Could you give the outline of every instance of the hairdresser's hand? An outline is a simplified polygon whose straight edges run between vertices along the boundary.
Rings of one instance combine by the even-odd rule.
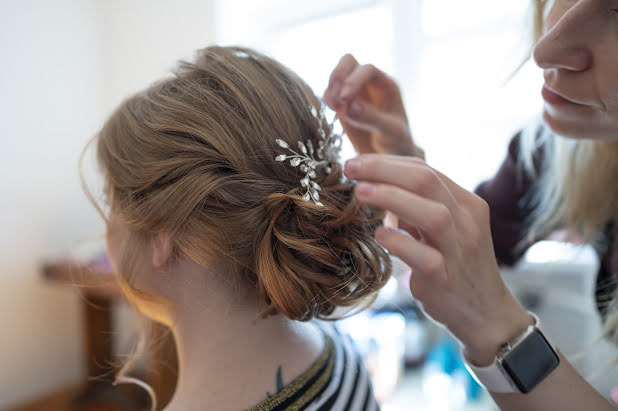
[[[330,76],[329,83],[323,97],[326,104],[338,113],[345,131],[359,154],[370,153],[376,153],[424,156],[423,151],[414,145],[398,85],[389,76],[372,65],[360,65],[352,55],[346,54],[340,61]]]
[[[495,257],[490,229],[489,210],[486,201],[462,188],[420,159],[400,156],[369,154],[348,161],[345,168],[346,177],[360,181],[355,194],[361,202],[392,212],[399,217],[400,230],[381,228],[376,231],[376,238],[380,244],[411,267],[413,271],[410,282],[410,289],[428,315],[444,325],[463,343],[469,360],[478,365],[488,365],[497,353],[501,343],[509,341],[523,331],[533,320],[507,289],[501,278]]]

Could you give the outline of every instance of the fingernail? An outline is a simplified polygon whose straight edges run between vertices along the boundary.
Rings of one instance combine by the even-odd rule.
[[[375,185],[368,183],[364,182],[360,182],[356,187],[356,188],[355,192],[358,197],[362,197],[366,198],[369,197],[374,194],[376,189]]]
[[[354,159],[349,159],[345,164],[344,171],[347,177],[352,178],[357,178],[360,172],[361,162],[362,161],[358,158],[352,158]]]
[[[363,107],[362,103],[357,100],[354,100],[350,105],[348,111],[348,115],[353,118],[357,118],[361,117],[363,111]]]

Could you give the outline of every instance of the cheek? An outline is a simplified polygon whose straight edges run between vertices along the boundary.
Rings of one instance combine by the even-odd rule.
[[[614,126],[613,129],[614,133],[618,133],[618,85],[616,85],[614,91],[613,89],[613,94],[608,95],[605,100],[605,103],[607,110],[608,115],[611,117]]]
[[[607,81],[606,80],[607,87],[605,88],[607,91],[605,100],[608,110],[613,112],[614,116],[618,117],[618,77],[615,72],[618,71],[618,58],[614,58],[610,66],[611,70],[609,70],[605,77],[606,77]]]
[[[616,76],[616,72],[618,69],[618,45],[616,45],[616,51],[612,57],[607,56],[608,60],[601,62],[599,60],[599,69],[601,72],[599,76],[599,85],[602,103],[605,109],[605,116],[607,120],[608,132],[618,138],[618,76]]]

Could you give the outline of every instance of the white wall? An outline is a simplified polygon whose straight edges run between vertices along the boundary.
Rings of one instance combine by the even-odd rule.
[[[101,4],[101,20],[103,24],[104,40],[102,46],[104,83],[104,109],[110,110],[129,94],[143,88],[155,80],[168,73],[178,59],[191,58],[195,50],[211,44],[215,40],[214,13],[214,0],[183,0],[171,2],[167,0],[105,0]]]
[[[101,125],[105,117],[122,98],[164,74],[178,58],[190,57],[192,50],[206,45],[214,39],[213,1],[184,0],[172,2],[161,0],[59,0],[52,2],[40,0],[0,1],[0,338],[0,410],[84,378],[81,305],[78,295],[67,287],[46,283],[40,278],[39,265],[42,259],[67,254],[80,240],[103,232],[104,226],[80,190],[77,168],[78,157],[87,141]]]

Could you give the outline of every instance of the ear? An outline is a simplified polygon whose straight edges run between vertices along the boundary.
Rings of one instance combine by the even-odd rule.
[[[151,241],[152,247],[152,263],[155,268],[159,268],[166,264],[171,257],[172,247],[172,240],[171,235],[167,232],[159,232],[153,236]]]

